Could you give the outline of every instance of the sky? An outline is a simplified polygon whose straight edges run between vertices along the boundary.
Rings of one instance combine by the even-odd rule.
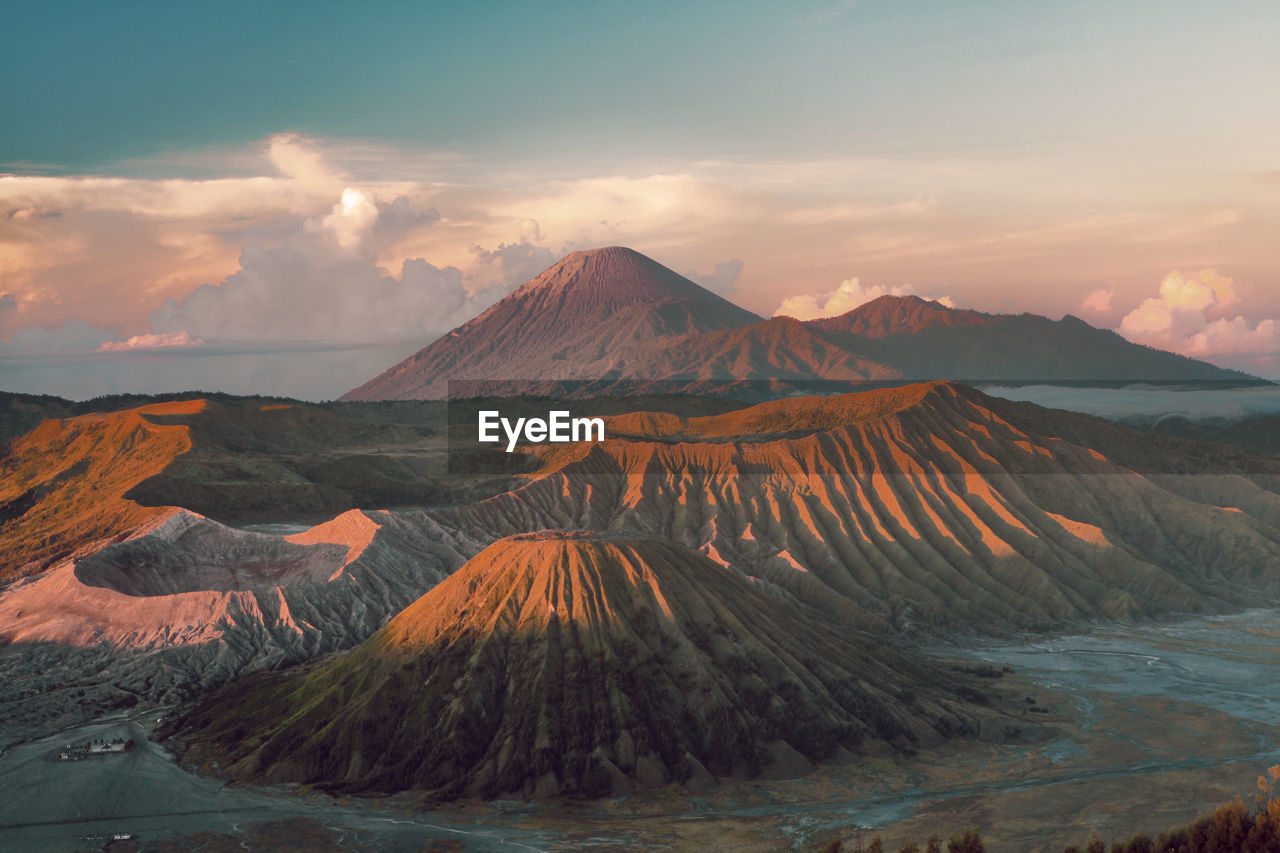
[[[1137,341],[1280,379],[1280,116],[1273,93],[1280,90],[1280,6],[1272,2],[1065,2],[527,3],[38,3],[7,10],[0,55],[0,389],[88,397],[122,391],[221,390],[326,399],[354,387],[485,308],[570,250],[627,244],[758,313],[811,317],[840,313],[882,293],[913,293],[981,311],[1074,315]]]

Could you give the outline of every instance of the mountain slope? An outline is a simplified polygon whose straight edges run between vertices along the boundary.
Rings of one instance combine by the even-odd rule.
[[[1077,445],[1000,415],[1001,404],[964,385],[932,383],[828,398],[787,399],[708,418],[632,415],[612,419],[606,443],[562,447],[545,453],[546,470],[526,486],[463,509],[435,511],[432,517],[477,539],[549,527],[638,530],[670,538],[748,574],[771,582],[843,621],[873,630],[1041,628],[1084,618],[1126,618],[1228,607],[1269,600],[1280,590],[1280,495],[1246,478],[1184,478],[1170,482],[1122,467],[1091,447]]]
[[[987,325],[998,320],[997,316],[970,310],[953,309],[934,301],[912,296],[886,296],[873,299],[842,315],[809,321],[808,326],[823,332],[849,333],[863,338],[875,339],[904,334],[915,334],[930,328],[949,327],[967,327]]]
[[[665,540],[631,534],[546,531],[500,540],[417,601],[358,649],[304,674],[264,675],[209,698],[169,730],[193,747],[187,758],[216,759],[233,778],[321,783],[343,791],[425,790],[434,797],[600,795],[677,781],[708,785],[712,775],[754,775],[774,764],[803,770],[807,759],[822,759],[874,739],[906,747],[977,729],[977,721],[953,695],[964,682],[912,661],[749,583],[743,576]]]
[[[692,548],[780,597],[788,594],[845,626],[877,632],[984,632],[1265,605],[1280,593],[1280,464],[1233,449],[1135,431],[1097,418],[992,398],[960,384],[934,383],[829,397],[794,398],[698,417],[638,411],[609,416],[606,443],[543,449],[538,468],[518,489],[466,506],[402,512],[353,512],[289,539],[233,530],[169,507],[137,520],[77,513],[78,502],[107,494],[101,509],[130,504],[118,494],[159,440],[169,457],[217,407],[195,414],[146,414],[89,453],[60,456],[80,426],[49,427],[49,476],[72,467],[31,511],[54,521],[69,506],[71,525],[53,530],[48,569],[0,588],[0,674],[21,687],[0,703],[0,718],[38,734],[68,714],[88,714],[90,705],[71,700],[75,685],[114,703],[143,697],[172,701],[247,671],[297,662],[362,641],[390,617],[500,537],[547,529],[636,530]],[[233,418],[223,425],[256,447],[252,430]]]
[[[449,380],[470,380],[455,396],[534,394],[574,395],[564,382],[591,382],[590,393],[655,393],[654,382],[667,382],[666,392],[708,393],[713,382],[734,384],[763,380],[781,383],[771,393],[794,393],[803,381],[927,380],[1106,381],[1161,380],[1259,382],[1252,376],[1138,345],[1070,316],[1058,322],[1034,315],[997,315],[954,309],[912,296],[882,296],[841,316],[800,323],[788,317],[764,321],[632,250],[616,246],[570,254],[471,321],[342,397],[347,400],[431,399],[447,397]]]
[[[1134,344],[1114,332],[1096,328],[1071,315],[1057,321],[1033,314],[993,315],[950,308],[912,296],[883,296],[838,317],[809,321],[807,325],[828,337],[835,344],[896,369],[902,377],[914,380],[1133,381],[1154,380],[1260,382],[1256,378],[1172,353]]]
[[[800,322],[788,317],[777,317],[744,327],[695,336],[676,343],[632,368],[635,374],[647,377],[660,377],[669,382],[684,380],[721,380],[726,381],[775,379],[851,381],[896,379],[901,375],[898,371],[835,345]]]
[[[110,414],[87,414],[65,420],[47,420],[30,433],[13,440],[0,464],[0,582],[41,571],[55,561],[74,553],[88,553],[145,525],[158,523],[177,510],[173,507],[144,507],[124,496],[133,487],[159,473],[192,447],[188,426],[156,423],[155,416],[199,413],[206,407],[204,400],[152,405]]]
[[[343,397],[348,400],[435,398],[446,396],[447,380],[562,380],[611,378],[630,373],[629,366],[685,337],[758,323],[758,318],[641,254],[619,246],[570,254],[471,321]]]

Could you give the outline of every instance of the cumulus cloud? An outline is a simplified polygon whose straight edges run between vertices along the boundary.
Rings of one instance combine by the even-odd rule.
[[[332,207],[332,212],[321,221],[321,226],[332,234],[342,248],[353,249],[360,245],[366,234],[373,226],[379,215],[378,208],[372,199],[358,189],[348,187],[343,190],[340,202]]]
[[[242,391],[266,389],[315,397],[332,396],[360,382],[487,307],[511,287],[555,261],[551,250],[527,240],[541,236],[536,222],[519,222],[519,243],[474,242],[468,270],[393,252],[397,243],[430,230],[442,217],[429,202],[430,192],[414,186],[360,181],[328,164],[317,141],[287,134],[269,139],[263,149],[279,177],[178,180],[0,177],[0,275],[15,288],[0,295],[0,314],[12,329],[21,315],[22,326],[0,345],[6,388],[29,383],[77,396],[128,390],[195,387]],[[155,307],[140,331],[136,311],[140,293],[151,296]],[[80,312],[95,321],[42,322],[71,312]],[[71,215],[55,223],[45,212],[64,207]],[[220,255],[235,246],[229,264]],[[119,282],[118,294],[101,284]]]
[[[0,175],[0,282],[18,299],[24,324],[49,326],[74,318],[139,332],[143,316],[138,307],[142,295],[154,305],[165,297],[180,298],[201,282],[217,281],[235,271],[239,252],[247,241],[279,242],[308,227],[348,250],[379,254],[414,230],[426,230],[441,217],[429,204],[431,191],[411,182],[356,177],[329,163],[330,145],[294,133],[268,138],[238,162],[237,173],[258,167],[264,174],[205,178],[162,178],[42,175]],[[395,268],[409,255],[394,258]]]
[[[794,295],[785,299],[774,312],[774,316],[789,316],[801,320],[808,320],[842,315],[872,300],[886,295],[899,296],[914,295],[929,301],[935,301],[947,307],[956,307],[949,296],[936,297],[918,293],[911,284],[889,286],[881,285],[863,285],[856,277],[845,280],[833,291],[814,295],[810,294]]]
[[[1096,316],[1109,316],[1113,310],[1114,290],[1103,288],[1090,292],[1081,303],[1081,309],[1084,313]]]
[[[380,200],[375,194],[355,187],[345,187],[338,202],[322,220],[310,223],[311,230],[327,232],[341,248],[349,250],[365,249],[375,253],[416,229],[434,224],[440,220],[440,214],[433,208],[419,212],[407,196],[398,195],[389,202]]]
[[[1148,298],[1122,318],[1118,331],[1132,341],[1242,369],[1266,372],[1274,370],[1280,351],[1280,326],[1274,318],[1251,318],[1243,314],[1228,315],[1222,310],[1240,304],[1241,298],[1233,280],[1214,269],[1205,269],[1195,273],[1171,272],[1161,281],[1157,296]]]
[[[102,344],[99,348],[99,352],[128,352],[145,350],[187,348],[205,345],[204,340],[191,336],[187,331],[174,334],[147,334],[133,336],[123,341],[109,341]]]
[[[744,266],[743,262],[735,258],[716,263],[712,273],[700,273],[696,271],[690,271],[685,275],[689,279],[723,296],[731,295],[736,290],[735,285]]]
[[[438,268],[422,259],[404,260],[397,275],[391,275],[366,256],[349,252],[320,234],[304,234],[278,248],[250,244],[241,252],[240,269],[217,285],[203,285],[181,300],[169,299],[149,317],[153,335],[186,335],[208,341],[315,341],[357,343],[424,339],[443,333],[486,307],[493,300],[487,293],[472,294],[457,267]]]
[[[371,230],[371,237],[381,244],[389,244],[421,227],[433,225],[441,220],[441,214],[433,207],[419,212],[407,196],[398,195],[389,202],[376,202],[377,217]]]
[[[1242,315],[1231,318],[1221,318],[1213,321],[1187,339],[1185,353],[1192,356],[1205,357],[1228,355],[1267,355],[1280,353],[1280,326],[1273,317],[1251,322]]]
[[[1240,301],[1233,280],[1214,269],[1205,269],[1193,274],[1174,271],[1165,276],[1159,286],[1157,296],[1148,298],[1122,318],[1119,328],[1120,333],[1131,340],[1161,348],[1185,352],[1195,347],[1202,353],[1207,351],[1205,334],[1212,326],[1224,330],[1232,328],[1254,328],[1243,316],[1229,318],[1223,317],[1220,310],[1235,305]]]
[[[342,183],[343,175],[329,165],[323,154],[320,140],[295,133],[281,133],[269,137],[266,143],[266,154],[271,163],[281,174],[330,195]]]
[[[474,244],[470,250],[477,261],[477,270],[469,277],[480,287],[500,287],[504,293],[533,278],[555,262],[556,254],[548,247],[538,245],[523,238],[519,243],[502,243],[495,249],[490,250]]]
[[[768,209],[761,199],[723,181],[690,174],[653,174],[641,177],[613,176],[554,181],[528,188],[520,188],[486,204],[483,215],[505,223],[533,218],[552,244],[572,248],[617,244],[632,245],[651,252],[688,242],[690,233],[711,233],[767,217]]]

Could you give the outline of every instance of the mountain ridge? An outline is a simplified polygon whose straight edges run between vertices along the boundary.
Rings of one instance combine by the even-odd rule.
[[[343,396],[343,400],[432,399],[449,396],[449,380],[467,380],[472,384],[455,396],[521,393],[553,393],[556,382],[585,381],[611,393],[627,393],[622,381],[665,382],[693,393],[707,393],[707,383],[838,381],[925,381],[935,379],[982,381],[1208,381],[1263,382],[1246,374],[1129,342],[1114,332],[1098,329],[1071,315],[1055,321],[1035,314],[999,315],[953,308],[914,296],[882,296],[837,317],[801,322],[789,317],[760,318],[631,249],[615,246],[572,253],[471,320]]]
[[[440,510],[434,517],[475,537],[546,527],[639,530],[676,541],[789,591],[809,605],[871,631],[1040,629],[1081,619],[1134,618],[1236,606],[1277,591],[1263,567],[1280,556],[1280,497],[1273,486],[1238,477],[1202,478],[1144,476],[1011,414],[1016,410],[965,385],[941,381],[826,398],[789,398],[706,418],[619,416],[615,436],[601,443],[564,446],[541,454],[545,465],[526,485],[460,510]]]

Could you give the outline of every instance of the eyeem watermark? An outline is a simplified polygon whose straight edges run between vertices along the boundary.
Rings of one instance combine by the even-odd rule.
[[[566,410],[549,410],[547,418],[518,418],[513,422],[495,410],[480,410],[478,414],[478,441],[482,443],[500,443],[503,439],[499,429],[507,441],[506,452],[511,453],[523,437],[525,443],[566,443],[586,441],[603,441],[605,437],[605,424],[602,418],[574,417]]]

